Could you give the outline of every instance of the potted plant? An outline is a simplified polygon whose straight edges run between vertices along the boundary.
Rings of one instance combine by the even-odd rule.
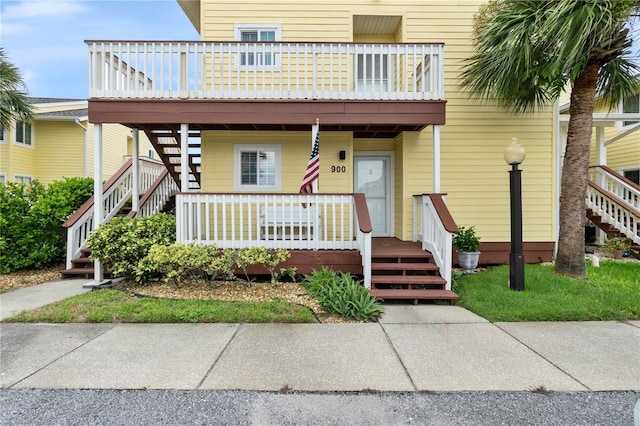
[[[607,253],[611,255],[616,259],[621,259],[626,251],[630,249],[631,245],[629,241],[625,238],[615,237],[606,240],[602,247]]]
[[[476,235],[475,227],[471,226],[472,227],[459,227],[454,234],[452,242],[457,248],[458,262],[464,273],[472,273],[475,268],[477,267],[480,254],[479,248],[480,246],[480,237]]]

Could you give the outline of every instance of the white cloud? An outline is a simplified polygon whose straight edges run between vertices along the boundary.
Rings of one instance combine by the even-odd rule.
[[[19,19],[48,16],[67,16],[71,14],[80,13],[88,9],[79,1],[57,1],[45,0],[29,1],[27,0],[7,5],[3,13],[3,19]]]
[[[20,35],[29,33],[30,27],[22,23],[10,23],[2,22],[0,25],[0,29],[3,36],[14,35]]]

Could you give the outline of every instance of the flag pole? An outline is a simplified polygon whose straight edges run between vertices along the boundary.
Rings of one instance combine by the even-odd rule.
[[[314,144],[318,133],[319,131],[319,118],[316,118],[316,122],[315,126],[312,126],[312,131],[311,148],[313,149]],[[319,174],[318,177],[312,184],[312,188],[313,193],[318,193],[319,185]]]

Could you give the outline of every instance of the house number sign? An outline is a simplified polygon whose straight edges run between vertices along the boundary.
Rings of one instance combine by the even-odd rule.
[[[334,173],[346,173],[347,169],[346,166],[340,165],[335,165],[331,166],[331,172]]]

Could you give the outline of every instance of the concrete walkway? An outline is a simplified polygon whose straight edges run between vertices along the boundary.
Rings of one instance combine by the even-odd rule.
[[[0,386],[4,388],[151,389],[212,389],[330,391],[478,391],[599,391],[622,390],[640,391],[640,321],[606,322],[491,323],[460,307],[435,305],[387,305],[383,317],[376,323],[354,324],[0,324]],[[81,286],[86,280],[67,280],[48,283],[0,295],[0,316],[4,318],[17,312],[87,291]]]

